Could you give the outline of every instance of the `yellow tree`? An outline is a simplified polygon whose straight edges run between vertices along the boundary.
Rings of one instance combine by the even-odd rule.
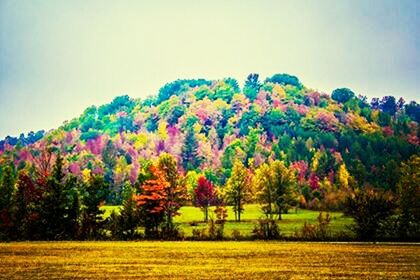
[[[341,188],[345,188],[347,189],[349,185],[349,179],[350,175],[344,163],[342,163],[339,168],[337,174],[337,180],[340,187]]]
[[[226,196],[228,203],[233,206],[233,210],[235,214],[235,220],[239,222],[241,218],[241,214],[244,210],[244,205],[245,201],[249,198],[251,191],[251,185],[250,176],[248,171],[241,161],[235,160],[233,167],[231,176],[227,182]]]

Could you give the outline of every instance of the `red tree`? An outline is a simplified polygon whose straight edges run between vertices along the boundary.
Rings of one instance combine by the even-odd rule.
[[[208,219],[208,210],[209,206],[213,204],[215,199],[216,199],[216,193],[214,187],[214,185],[203,176],[202,176],[198,178],[197,186],[194,191],[195,193],[195,201],[198,206],[204,211],[205,221],[209,220]]]

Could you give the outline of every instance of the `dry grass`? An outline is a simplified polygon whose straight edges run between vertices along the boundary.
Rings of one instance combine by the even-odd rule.
[[[230,278],[241,279],[319,279],[335,277],[345,279],[373,279],[378,278],[411,279],[420,278],[420,246],[414,245],[333,244],[329,243],[243,242],[33,242],[21,243],[0,244],[0,278],[9,279],[156,279],[178,278],[185,279],[226,279]]]

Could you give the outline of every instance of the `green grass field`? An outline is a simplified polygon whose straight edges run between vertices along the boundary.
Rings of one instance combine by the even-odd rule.
[[[329,278],[350,279],[420,279],[420,245],[389,245],[331,243],[259,242],[240,242],[230,241],[228,242],[38,242],[0,243],[0,279],[169,279],[173,278],[184,279],[323,279]]]
[[[245,205],[245,208],[241,222],[234,222],[234,214],[231,207],[227,207],[228,211],[228,220],[225,226],[225,232],[226,236],[231,236],[233,230],[238,230],[242,236],[249,236],[254,228],[259,218],[263,217],[263,214],[260,209],[260,206],[256,204]],[[296,230],[301,229],[305,221],[312,223],[316,223],[316,220],[319,214],[319,211],[315,211],[298,209],[297,213],[293,210],[288,213],[290,214],[283,214],[282,219],[279,224],[282,235],[287,236],[292,236]],[[191,206],[185,206],[180,209],[180,215],[175,218],[175,222],[180,228],[184,232],[185,236],[191,236],[193,228],[200,229],[206,227],[206,225],[203,221],[203,213],[199,208]],[[329,212],[332,218],[330,226],[330,229],[333,234],[339,234],[343,232],[350,236],[351,234],[348,227],[353,222],[351,218],[343,216],[343,214],[339,212]],[[112,211],[119,211],[119,206],[104,206],[103,208],[105,211],[104,217],[108,217]],[[215,216],[213,212],[214,208],[212,207],[209,212],[210,217]]]

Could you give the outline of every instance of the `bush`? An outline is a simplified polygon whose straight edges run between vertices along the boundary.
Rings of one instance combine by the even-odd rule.
[[[232,238],[235,240],[239,240],[243,239],[243,237],[239,230],[238,229],[234,229],[232,232]]]
[[[256,225],[253,231],[253,237],[257,239],[271,240],[275,239],[279,239],[281,235],[280,233],[280,229],[278,225],[274,219],[270,219],[268,218],[266,219],[259,219],[258,221],[258,225]]]
[[[295,233],[295,236],[300,239],[309,240],[327,240],[331,239],[331,235],[330,233],[329,226],[331,221],[331,217],[328,212],[327,214],[326,212],[325,217],[321,211],[317,219],[317,224],[309,224],[309,223],[305,221],[303,226],[301,230]]]

